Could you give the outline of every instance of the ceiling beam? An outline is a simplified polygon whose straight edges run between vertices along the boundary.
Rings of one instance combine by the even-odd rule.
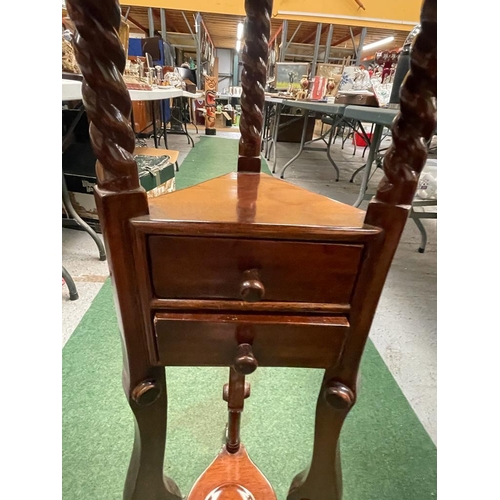
[[[136,27],[142,30],[147,34],[149,34],[149,28],[147,28],[137,21],[131,16],[129,14],[128,19],[129,21],[133,23]]]
[[[201,23],[211,44],[214,49],[215,47],[215,45],[210,35],[210,33],[204,22],[203,18],[200,13],[200,17]]]
[[[281,32],[283,28],[283,24],[281,24],[279,28],[270,38],[268,45],[271,46],[271,45],[277,37]]]
[[[306,44],[311,42],[316,36],[316,25],[313,30],[314,31],[309,32],[299,43],[304,43]]]
[[[347,41],[351,40],[351,35],[349,34],[348,36],[341,38],[343,39],[335,40],[333,43],[332,41],[332,46],[336,46]],[[353,37],[355,37],[361,34],[362,30],[360,27],[359,29],[357,29],[353,30]]]
[[[165,16],[166,20],[167,32],[172,31],[180,33],[187,33],[180,30],[177,24],[174,23],[174,21],[173,16],[169,16],[169,11],[165,9]],[[161,23],[161,17],[159,13],[156,9],[153,9],[153,13],[155,18]],[[169,24],[171,28],[171,30],[169,30],[169,29]]]

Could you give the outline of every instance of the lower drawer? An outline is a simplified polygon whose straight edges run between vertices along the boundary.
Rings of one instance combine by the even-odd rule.
[[[247,343],[252,345],[253,353],[260,366],[325,368],[334,365],[338,359],[350,325],[345,317],[310,317],[237,314],[198,314],[176,313],[157,313],[154,318],[154,326],[158,363],[165,366],[231,366],[234,362],[238,344]]]

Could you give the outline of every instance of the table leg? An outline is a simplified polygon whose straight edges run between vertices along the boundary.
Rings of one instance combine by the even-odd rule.
[[[186,98],[187,102],[187,106],[189,111],[189,115],[190,123],[191,124],[195,127],[196,133],[197,134],[199,134],[197,125],[196,124],[196,118],[193,104],[193,100],[190,98]]]
[[[304,149],[306,133],[307,133],[308,120],[309,114],[309,110],[304,110],[304,122],[300,146],[298,153],[290,160],[284,166],[280,176],[282,180],[284,178],[284,174],[286,170],[302,153]]]
[[[274,134],[276,119],[277,108],[277,104],[272,103],[268,103],[268,121],[266,139],[266,154],[265,156],[267,160],[271,160],[271,155],[275,146],[274,139]]]
[[[184,127],[185,135],[187,136],[188,140],[188,144],[191,143],[193,148],[195,147],[195,145],[194,141],[188,132],[187,128],[187,124],[185,123],[184,122]]]
[[[366,166],[366,164],[363,164],[363,165],[357,168],[352,175],[349,181],[351,183],[353,183],[355,178],[359,172],[361,172]]]
[[[269,107],[269,103],[265,102],[264,104],[264,108],[263,125],[261,133],[261,152],[264,152],[264,157],[268,158],[267,157],[268,148],[267,141],[267,127],[268,123]]]
[[[412,206],[409,217],[414,221],[421,234],[421,243],[418,249],[418,253],[424,253],[426,248],[427,240],[427,233],[425,228],[420,219],[437,219],[437,212],[429,212],[415,211],[413,207],[422,207],[437,206],[437,200],[414,200]]]
[[[180,105],[178,100],[174,104],[173,108],[180,110],[180,119],[176,117],[171,112],[170,121],[171,125],[170,132],[172,134],[179,134],[187,136],[188,144],[190,144],[194,149],[195,145],[193,138],[190,135],[187,128],[187,123],[184,117],[184,108],[183,97],[174,99],[180,99]]]
[[[366,149],[370,147],[371,141],[363,127],[362,123],[360,121],[356,122],[355,121],[354,134],[356,133],[356,127],[359,126],[362,137],[365,141],[366,145],[363,150],[362,157],[363,159],[365,154]],[[350,182],[353,182],[356,175],[366,166],[364,165],[355,171],[351,177]],[[354,141],[354,151],[353,156],[356,151],[356,144],[355,137],[353,137]],[[371,126],[371,137],[373,134],[374,123]]]
[[[165,149],[168,149],[167,133],[166,124],[165,102],[165,100],[161,100],[159,101],[160,105],[160,120],[161,134],[159,143],[161,147],[161,136],[163,136],[165,147]]]
[[[151,103],[153,131],[154,144],[155,148],[158,148],[157,133],[156,122],[155,103],[157,101],[150,101]]]
[[[163,103],[162,106],[162,110],[163,116],[162,120],[163,132],[164,137],[165,149],[168,149],[167,134],[167,125],[166,118],[163,106]]]
[[[343,120],[342,119],[340,116],[340,118],[334,119],[329,133],[329,137],[326,150],[327,156],[330,162],[334,168],[336,172],[336,183],[337,181],[338,183],[340,174],[339,169],[335,162],[331,156],[331,154],[330,150],[332,142],[334,131],[339,123]]]
[[[273,153],[273,148],[275,147],[274,138],[274,133],[276,121],[276,117],[278,110],[282,107],[277,103],[269,103],[269,110],[268,127],[267,138],[268,144],[267,159],[271,161],[271,156]]]
[[[270,159],[271,151],[273,146],[272,141],[272,137],[271,122],[273,114],[273,108],[276,113],[275,106],[271,103],[267,103],[267,113],[266,111],[267,118],[265,138],[265,158],[269,160]]]
[[[419,249],[418,247],[418,252],[420,253],[424,253],[425,251],[426,246],[427,242],[427,235],[426,230],[418,216],[412,216],[413,214],[413,208],[410,217],[415,223],[420,232],[421,236],[421,243]]]
[[[130,121],[131,126],[134,136],[134,138],[136,146],[137,146],[138,136],[137,138],[137,133],[135,129],[135,122],[133,108],[133,104],[131,108]]]
[[[92,238],[95,242],[98,248],[99,252],[99,260],[103,261],[106,260],[106,255],[103,243],[102,241],[92,228],[80,217],[74,208],[71,202],[64,175],[64,172],[62,175],[62,201],[65,209],[70,217],[76,221]]]
[[[276,173],[277,159],[277,147],[280,119],[282,108],[282,104],[278,103],[275,108],[275,115],[273,127],[272,145],[273,153],[273,166],[272,173]]]
[[[357,122],[357,125],[359,125],[361,133],[362,136],[368,146],[369,148],[371,144],[371,142],[370,138],[367,135],[361,122]],[[363,165],[357,169],[355,171],[352,175],[349,182],[353,183],[355,178],[359,172],[361,172],[366,166],[366,164]],[[373,123],[372,125],[372,135],[373,133]],[[355,124],[356,126],[356,121]],[[355,140],[354,143],[355,145]]]
[[[330,133],[330,129],[328,129],[325,133],[324,130],[324,126],[325,124],[322,120],[320,133],[319,137],[315,138],[310,141],[309,141],[305,144],[311,144],[318,141],[322,141],[326,144],[324,145],[328,145],[328,141],[324,139]]]
[[[384,127],[384,125],[376,124],[370,145],[370,148],[367,161],[366,166],[363,173],[363,176],[358,197],[353,206],[358,208],[364,198],[367,188],[370,176],[371,168],[379,148]]]
[[[70,300],[74,301],[78,299],[79,295],[75,284],[74,281],[69,273],[63,265],[62,267],[62,276],[65,281],[66,285],[67,285],[70,296]]]

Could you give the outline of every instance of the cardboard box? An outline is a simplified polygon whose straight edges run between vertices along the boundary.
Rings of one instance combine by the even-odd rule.
[[[300,143],[304,124],[304,117],[299,115],[290,115],[282,114],[280,117],[280,127],[278,132],[277,141],[280,142],[285,142]],[[309,115],[306,131],[305,142],[312,140],[316,119]]]
[[[232,126],[232,117],[230,113],[226,111],[221,111],[223,112],[216,112],[216,115],[215,126],[219,128],[230,127]]]
[[[95,165],[96,159],[89,143],[73,143],[63,155],[63,171],[70,197],[76,211],[83,219],[98,220],[93,191],[97,181],[95,173]],[[150,198],[175,190],[175,178],[174,165],[164,156],[151,156],[141,155],[137,159],[139,170],[139,180]]]
[[[375,107],[379,107],[378,101],[374,95],[356,94],[343,94],[340,90],[335,99],[335,103],[339,104],[354,105],[366,106]]]

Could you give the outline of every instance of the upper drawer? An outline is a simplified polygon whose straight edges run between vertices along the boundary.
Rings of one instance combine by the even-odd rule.
[[[245,286],[262,286],[259,295],[260,300],[287,302],[349,303],[361,258],[363,245],[356,245],[314,242],[258,240],[250,239],[151,235],[149,239],[149,248],[152,284],[156,297],[168,299],[213,299],[242,300]]]

